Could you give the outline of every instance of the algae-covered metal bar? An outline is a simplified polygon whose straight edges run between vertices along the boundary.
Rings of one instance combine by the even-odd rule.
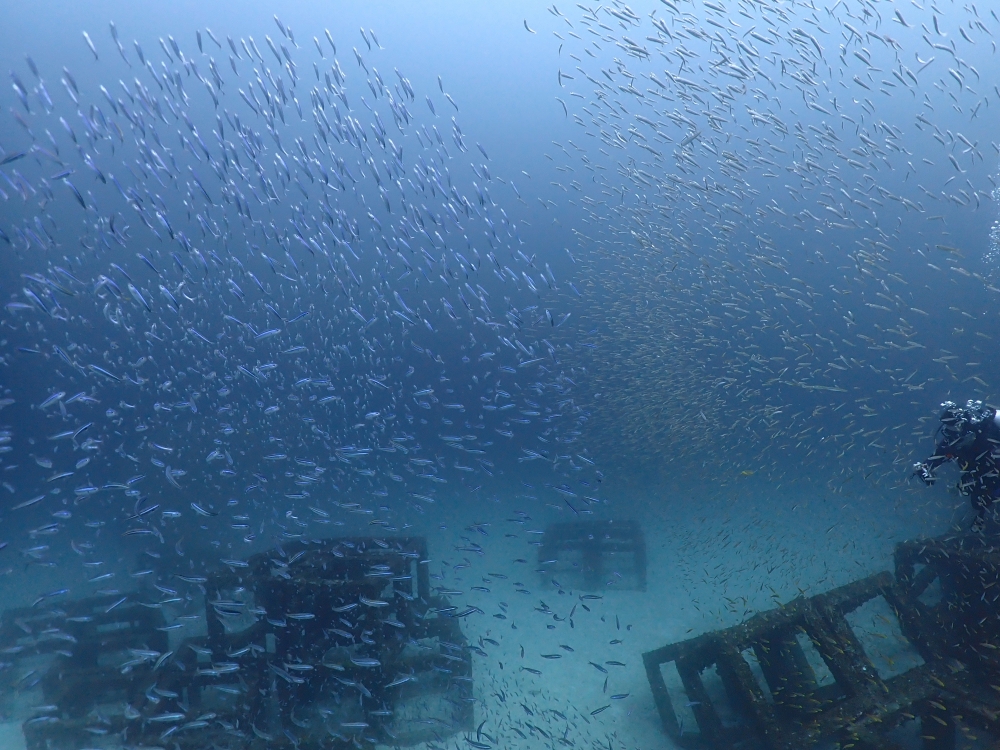
[[[902,543],[896,549],[896,575],[885,571],[810,598],[799,598],[778,609],[760,613],[741,624],[647,652],[643,656],[650,687],[666,733],[680,746],[718,750],[748,746],[777,750],[799,750],[828,742],[843,748],[892,748],[891,730],[914,721],[925,748],[954,748],[958,731],[979,731],[995,737],[1000,730],[1000,688],[993,687],[998,681],[1000,640],[995,635],[1000,593],[993,588],[1000,580],[1000,555],[993,548],[962,536]],[[872,638],[891,639],[901,665],[880,653]],[[876,625],[860,625],[866,616]]]

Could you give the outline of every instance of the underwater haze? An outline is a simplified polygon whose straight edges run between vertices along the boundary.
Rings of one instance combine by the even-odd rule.
[[[891,567],[896,542],[968,529],[973,510],[949,480],[929,489],[911,481],[913,463],[932,453],[941,401],[998,403],[1000,296],[998,12],[990,2],[835,0],[666,0],[598,5],[513,2],[41,3],[10,5],[0,30],[0,67],[9,71],[0,122],[0,606],[47,614],[45,638],[60,637],[73,602],[87,598],[162,615],[163,648],[145,642],[111,670],[150,675],[142,690],[92,714],[96,747],[334,747],[417,744],[432,748],[669,747],[648,685],[641,654]],[[379,663],[427,644],[400,612],[417,603],[396,594],[345,602],[322,635],[348,655],[346,673],[301,656],[267,660],[283,637],[330,612],[268,611],[210,589],[213,576],[248,576],[257,559],[291,572],[302,550],[402,550],[422,536],[435,606],[419,613],[460,627],[464,644],[434,647],[443,686],[456,715],[471,705],[472,725],[413,707],[407,736],[383,695],[414,676]],[[39,666],[15,650],[0,657],[0,741],[19,748],[26,719],[57,724]],[[583,563],[552,552],[554,534],[604,521],[633,535],[590,578]],[[210,663],[232,707],[207,713],[165,686],[194,667]],[[206,610],[269,634],[238,656],[211,654]],[[274,701],[250,700],[251,662],[269,671]],[[42,637],[22,612],[24,636]]]

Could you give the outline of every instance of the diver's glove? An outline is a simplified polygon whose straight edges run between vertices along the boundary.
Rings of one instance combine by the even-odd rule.
[[[924,462],[914,463],[913,470],[913,476],[917,477],[927,486],[931,486],[935,483],[936,479],[928,466]]]

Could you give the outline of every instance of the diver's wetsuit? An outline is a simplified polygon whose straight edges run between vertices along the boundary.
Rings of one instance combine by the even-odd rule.
[[[980,402],[969,402],[965,411],[955,406],[941,417],[944,428],[934,454],[921,463],[914,465],[914,473],[928,486],[935,482],[934,472],[939,466],[954,460],[961,472],[958,487],[961,494],[969,496],[977,514],[972,529],[979,532],[985,526],[985,511],[1000,498],[1000,414],[997,410],[982,407]],[[969,414],[968,407],[974,403],[979,404],[978,419],[958,419],[949,424],[948,413]]]

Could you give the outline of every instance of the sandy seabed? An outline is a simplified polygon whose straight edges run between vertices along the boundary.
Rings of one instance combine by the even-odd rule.
[[[399,533],[427,535],[433,587],[465,592],[450,599],[460,610],[470,605],[483,610],[463,618],[465,636],[487,654],[471,653],[476,700],[474,740],[505,748],[533,748],[540,742],[587,748],[670,748],[652,700],[641,657],[645,651],[733,624],[802,595],[812,595],[892,567],[893,546],[900,540],[942,533],[965,514],[960,501],[939,487],[924,494],[901,491],[895,495],[865,487],[849,493],[808,481],[774,484],[748,476],[709,491],[700,486],[604,487],[605,504],[588,506],[595,512],[581,515],[553,493],[522,486],[488,496],[443,498]],[[647,590],[625,589],[629,577],[610,569],[600,590],[586,591],[538,572],[538,542],[547,524],[591,518],[640,521],[647,546]],[[38,592],[66,586],[86,594],[81,570],[33,567],[0,578],[3,608],[29,605]],[[0,732],[0,749],[23,748],[20,723],[43,698],[37,689],[6,705]],[[372,533],[366,526],[317,529],[316,534]],[[466,749],[461,736],[453,736],[445,744]],[[679,706],[679,718],[693,721],[690,711]],[[172,642],[193,632],[172,633]],[[126,573],[132,561],[117,561]]]

